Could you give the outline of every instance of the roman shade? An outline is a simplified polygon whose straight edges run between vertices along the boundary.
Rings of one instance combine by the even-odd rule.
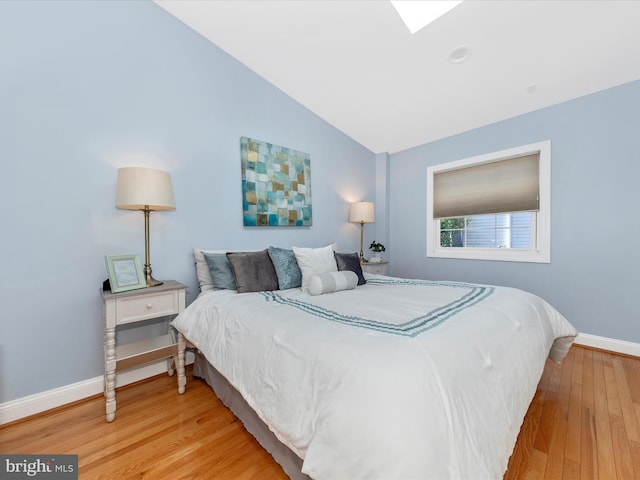
[[[539,151],[531,154],[434,173],[433,180],[434,189],[433,196],[434,201],[433,218],[460,217],[474,215],[526,211],[535,211],[539,209]]]

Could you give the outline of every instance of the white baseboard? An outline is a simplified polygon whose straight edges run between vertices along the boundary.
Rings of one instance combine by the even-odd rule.
[[[35,394],[0,404],[0,425],[7,423],[54,408],[98,394],[103,393],[103,375],[72,384]],[[116,388],[167,372],[167,363],[165,359],[117,374]],[[187,351],[186,364],[194,363],[193,353]]]
[[[631,342],[592,335],[591,334],[579,333],[574,343],[580,345],[609,351],[617,353],[640,357],[640,344],[638,343]]]

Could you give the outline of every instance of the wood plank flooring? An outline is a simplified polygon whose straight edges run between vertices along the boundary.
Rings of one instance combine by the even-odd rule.
[[[202,381],[192,379],[191,370],[185,395],[178,395],[174,378],[163,375],[117,390],[118,410],[113,424],[104,421],[104,400],[101,395],[0,427],[0,452],[31,454],[78,454],[80,479],[267,479],[287,479],[282,470]],[[613,480],[640,478],[640,359],[574,346],[561,366],[549,361],[523,424],[504,479],[552,479],[557,480],[590,479]]]
[[[598,479],[605,480],[640,479],[640,359],[627,357],[577,346],[573,346],[564,362],[560,366],[548,360],[536,393],[525,418],[504,480],[525,479]]]

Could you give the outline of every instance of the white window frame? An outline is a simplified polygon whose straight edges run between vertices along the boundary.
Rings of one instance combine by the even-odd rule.
[[[488,260],[543,263],[550,263],[550,245],[551,241],[550,232],[550,179],[551,141],[546,141],[535,143],[446,163],[427,167],[427,212],[426,257]],[[441,172],[527,155],[539,153],[539,211],[535,212],[535,225],[532,225],[532,244],[530,249],[514,249],[504,248],[440,247],[440,220],[433,217],[434,197],[434,174]]]

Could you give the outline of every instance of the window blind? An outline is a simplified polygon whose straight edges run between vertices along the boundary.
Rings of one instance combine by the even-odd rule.
[[[440,172],[434,174],[434,207],[433,218],[459,217],[472,215],[526,211],[534,211],[539,209],[539,152],[532,154]]]

